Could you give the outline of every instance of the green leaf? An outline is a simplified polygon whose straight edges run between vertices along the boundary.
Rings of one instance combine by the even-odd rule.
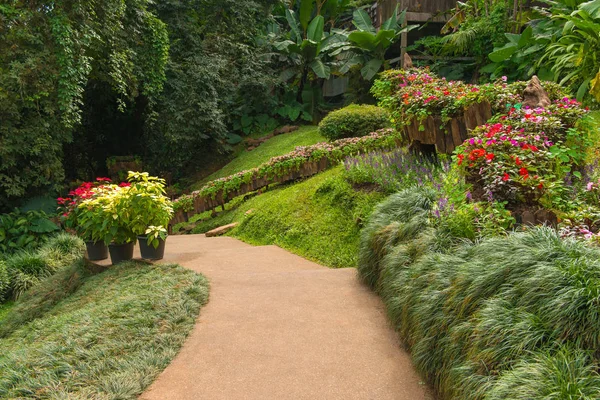
[[[533,36],[533,31],[530,25],[521,33],[518,43],[518,48],[522,48],[529,44],[532,40]]]
[[[571,173],[575,176],[580,179],[582,178],[582,174],[578,171],[574,171]]]
[[[247,128],[248,127],[252,124],[253,120],[253,119],[251,116],[245,115],[241,117],[241,124],[243,128]]]
[[[323,39],[324,25],[324,17],[319,15],[313,19],[308,27],[307,38],[317,43],[321,43]]]
[[[228,133],[227,139],[227,143],[231,145],[234,145],[241,142],[243,140],[242,137],[236,134],[232,133]]]
[[[304,31],[306,31],[308,24],[311,19],[313,10],[314,2],[314,0],[301,0],[300,8],[299,13],[299,17],[300,23]]]
[[[588,13],[592,18],[596,19],[600,19],[600,0],[593,0],[579,5],[579,9],[584,11]]]
[[[355,56],[344,62],[344,64],[340,67],[339,72],[342,74],[346,74],[353,66],[361,64],[363,60],[361,56]]]
[[[396,37],[395,31],[391,30],[386,30],[381,29],[377,33],[374,39],[375,45],[379,46],[383,49],[387,49],[393,42],[395,37]]]
[[[300,30],[300,26],[295,13],[293,10],[287,9],[286,12],[286,18],[293,34],[296,36],[292,38],[294,39],[298,42],[302,40],[302,34]]]
[[[310,65],[311,68],[319,78],[328,79],[329,79],[330,75],[330,67],[325,65],[322,61],[317,59],[313,61]]]
[[[519,42],[521,36],[520,34],[506,33],[505,32],[505,36],[508,38],[510,43],[517,45]]]
[[[32,220],[32,225],[30,226],[30,230],[37,233],[47,233],[59,230],[59,228],[55,223],[48,219],[44,218],[40,218],[33,221]]]
[[[491,53],[489,55],[490,60],[494,62],[501,62],[505,60],[510,58],[517,50],[517,48],[516,44],[510,44],[510,43],[506,45],[506,46],[494,51]]]
[[[395,9],[391,17],[382,24],[380,29],[387,30],[394,30],[398,28],[398,18],[397,13],[398,15],[399,4],[398,4]]]
[[[589,85],[592,79],[588,78],[581,84],[577,91],[576,96],[577,100],[581,102],[587,93],[589,88]]]
[[[364,32],[370,32],[374,34],[376,31],[369,16],[367,12],[362,9],[356,9],[353,14],[354,20],[353,18],[353,23],[359,31]]]
[[[361,75],[362,73],[363,78],[369,81],[378,73],[380,69],[383,64],[384,60],[378,59],[373,59],[368,62],[365,65],[361,70]]]
[[[368,32],[363,32],[355,31],[348,36],[348,40],[356,44],[360,48],[364,50],[371,51],[376,51],[375,34]]]

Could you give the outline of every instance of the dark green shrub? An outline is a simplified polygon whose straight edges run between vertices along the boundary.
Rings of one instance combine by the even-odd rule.
[[[8,214],[0,214],[0,253],[10,254],[22,250],[32,250],[36,248],[46,240],[49,235],[59,230],[58,226],[50,220],[48,215],[42,211],[31,211],[23,212],[17,210]]]
[[[383,298],[392,323],[411,352],[416,366],[439,394],[440,399],[573,399],[597,399],[600,386],[600,355],[597,350],[600,345],[600,250],[580,241],[561,238],[555,230],[544,227],[497,238],[489,238],[474,243],[468,242],[438,251],[438,243],[453,233],[436,230],[431,223],[432,198],[418,190],[408,190],[391,197],[375,211],[361,239],[359,273]]]
[[[344,108],[332,112],[325,117],[319,125],[319,130],[321,134],[330,140],[351,137],[361,137],[378,130],[390,126],[389,115],[385,110],[376,106],[368,105],[351,105]]]

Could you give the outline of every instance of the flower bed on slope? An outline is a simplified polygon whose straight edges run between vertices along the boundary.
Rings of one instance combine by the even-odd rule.
[[[390,149],[397,146],[400,136],[392,129],[383,129],[363,137],[342,139],[329,143],[319,143],[311,146],[299,147],[294,151],[282,156],[275,157],[256,168],[240,172],[227,177],[215,180],[208,183],[201,189],[189,195],[182,196],[174,202],[175,216],[171,223],[175,224],[184,220],[183,213],[199,213],[216,207],[239,195],[254,191],[271,184],[287,182],[296,179],[313,175],[324,170],[341,161],[346,157],[380,149]]]

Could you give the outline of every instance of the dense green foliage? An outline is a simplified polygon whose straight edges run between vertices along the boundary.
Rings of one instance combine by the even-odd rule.
[[[437,196],[433,190],[411,189],[392,196],[377,208],[362,235],[359,270],[361,277],[382,296],[393,324],[412,353],[415,364],[443,398],[480,399],[545,399],[551,397],[565,399],[593,399],[598,397],[600,385],[597,348],[600,335],[598,331],[598,250],[578,241],[562,239],[550,228],[538,228],[531,231],[483,241],[477,244],[448,245],[451,241],[431,223]]]
[[[133,399],[143,392],[176,355],[194,325],[200,308],[208,299],[208,281],[200,275],[175,265],[152,265],[133,263],[124,263],[95,276],[81,262],[77,262],[29,292],[18,301],[0,325],[0,370],[0,398],[64,398],[75,399],[108,398]]]
[[[58,188],[64,178],[62,159],[64,145],[74,140],[72,129],[82,122],[86,87],[90,81],[110,87],[118,108],[125,109],[127,102],[140,95],[152,102],[162,90],[169,43],[164,25],[148,8],[149,2],[145,0],[120,1],[108,0],[92,2],[76,1],[70,4],[11,0],[0,6],[0,117],[2,121],[0,129],[0,208],[13,204],[21,198]]]
[[[361,137],[378,130],[390,126],[389,115],[385,109],[370,105],[351,105],[335,111],[328,114],[319,124],[319,132],[325,137],[330,140],[352,137]]]
[[[10,254],[20,250],[31,250],[36,248],[47,239],[49,235],[59,230],[58,226],[50,220],[48,215],[42,211],[30,211],[24,212],[16,210],[11,213],[4,214],[0,214],[0,254]]]

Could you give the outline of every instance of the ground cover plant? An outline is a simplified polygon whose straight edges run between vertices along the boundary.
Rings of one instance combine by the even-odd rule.
[[[392,323],[411,352],[416,366],[443,398],[478,399],[596,399],[600,394],[598,343],[598,308],[600,296],[597,290],[600,250],[572,238],[563,239],[555,229],[544,227],[476,242],[453,244],[439,227],[435,212],[438,194],[429,188],[412,188],[391,196],[377,208],[362,234],[359,269],[361,278],[382,296]]]
[[[338,166],[301,182],[288,185],[282,185],[264,193],[245,200],[240,197],[227,205],[225,211],[212,218],[209,212],[192,218],[193,233],[203,233],[213,228],[234,222],[241,224],[229,234],[248,243],[258,245],[277,245],[309,259],[330,267],[353,267],[357,265],[356,251],[359,241],[360,228],[369,216],[373,207],[385,197],[383,193],[376,190],[363,191],[354,189],[344,176],[342,166]]]
[[[66,265],[70,264],[83,256],[85,248],[82,240],[67,233],[60,233],[48,239],[45,244],[35,250],[21,250],[8,257],[4,261],[0,261],[0,304],[5,300],[17,299],[32,287],[39,285]]]
[[[123,263],[97,275],[89,271],[82,262],[77,262],[23,296],[4,317],[0,329],[0,394],[4,398],[132,399],[136,398],[172,360],[193,327],[200,308],[208,299],[208,281],[200,275],[176,265],[152,265],[137,263]]]

